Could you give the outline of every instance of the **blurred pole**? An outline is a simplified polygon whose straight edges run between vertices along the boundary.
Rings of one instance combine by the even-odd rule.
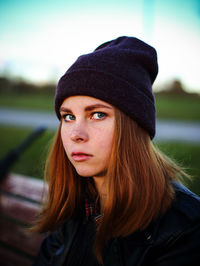
[[[23,151],[29,147],[31,143],[41,135],[46,129],[46,127],[42,126],[40,127],[39,127],[35,130],[16,148],[12,150],[7,154],[6,153],[5,157],[0,160],[0,181],[7,175],[12,165],[16,162],[23,152]]]
[[[154,21],[155,5],[154,0],[143,0],[143,17],[142,15],[143,21],[143,33],[146,40],[150,42],[152,41],[154,25]]]

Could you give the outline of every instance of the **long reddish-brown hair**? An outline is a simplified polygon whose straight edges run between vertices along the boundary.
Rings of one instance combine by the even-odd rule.
[[[160,214],[164,213],[169,207],[174,195],[174,191],[171,182],[173,179],[177,179],[177,174],[184,174],[184,172],[175,164],[154,147],[147,132],[141,128],[138,124],[122,112],[117,109],[115,111],[115,131],[113,141],[113,145],[104,184],[104,192],[106,195],[101,202],[101,208],[104,216],[98,227],[94,244],[95,252],[99,262],[102,263],[102,250],[106,242],[113,237],[126,236],[137,230],[143,230]],[[74,168],[66,156],[62,142],[60,133],[62,121],[61,122],[46,164],[45,176],[48,181],[49,187],[48,196],[40,217],[36,226],[37,231],[42,232],[53,231],[63,222],[78,214],[82,211],[80,206],[83,206],[84,194],[85,178],[78,176]]]

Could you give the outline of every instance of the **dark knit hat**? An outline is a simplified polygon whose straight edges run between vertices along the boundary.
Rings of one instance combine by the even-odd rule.
[[[158,73],[157,56],[155,49],[137,38],[124,36],[105,43],[98,47],[91,53],[80,56],[61,78],[58,83],[56,91],[55,102],[55,110],[58,117],[60,119],[59,109],[64,99],[70,96],[81,95],[91,96],[102,100],[115,106],[131,117],[133,119],[143,128],[147,131],[152,140],[155,134],[155,106],[154,97],[152,91],[152,85]]]

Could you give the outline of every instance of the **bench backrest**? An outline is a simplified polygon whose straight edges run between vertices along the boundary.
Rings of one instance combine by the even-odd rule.
[[[33,178],[18,175],[10,174],[0,183],[0,265],[28,266],[31,265],[34,259],[38,252],[43,236],[37,233],[32,233],[26,228],[33,222],[35,215],[38,211],[40,206],[41,201],[41,197],[43,189],[43,181]]]

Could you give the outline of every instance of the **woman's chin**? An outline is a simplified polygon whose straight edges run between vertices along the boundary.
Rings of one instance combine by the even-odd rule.
[[[95,172],[90,170],[84,169],[76,169],[76,171],[78,174],[79,175],[83,177],[93,177],[95,173]]]
[[[105,171],[97,171],[96,169],[92,170],[92,169],[75,168],[77,173],[79,173],[77,174],[83,177],[88,177],[101,176],[105,175]]]

